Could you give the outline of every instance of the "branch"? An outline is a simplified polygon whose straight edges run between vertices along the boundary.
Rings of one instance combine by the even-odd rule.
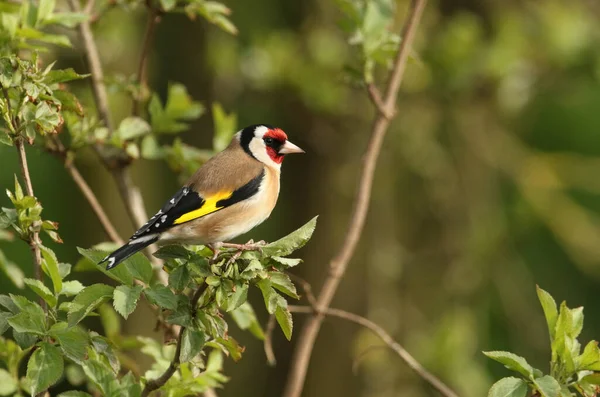
[[[54,154],[62,160],[65,168],[88,202],[96,216],[100,222],[105,232],[110,239],[118,244],[123,244],[123,241],[120,237],[91,188],[81,174],[72,161],[68,156],[68,152],[61,141],[57,138],[51,141],[55,144],[56,148],[48,149]]]
[[[406,364],[433,387],[442,395],[446,397],[457,397],[459,396],[440,380],[428,371],[407,351],[386,332],[383,328],[371,321],[363,317],[353,313],[338,309],[332,308],[327,308],[322,312],[327,316],[341,318],[355,323],[367,328],[379,336],[384,343],[397,353]],[[314,314],[315,312],[313,308],[309,306],[299,306],[291,305],[287,307],[292,313]]]
[[[134,116],[139,116],[141,104],[143,97],[143,93],[147,86],[147,65],[153,37],[157,26],[160,21],[160,10],[152,6],[151,2],[147,0],[146,4],[148,9],[148,16],[142,49],[140,55],[137,73],[137,77],[139,85],[139,92],[133,97],[132,114]]]
[[[104,82],[103,71],[99,56],[98,49],[94,40],[89,21],[84,21],[79,26],[80,35],[82,39],[92,78],[92,86],[95,100],[98,110],[100,118],[108,129],[110,135],[113,130],[113,126],[110,117],[107,90]],[[103,162],[105,166],[112,174],[117,184],[121,197],[125,204],[129,216],[136,230],[143,225],[148,218],[146,213],[141,195],[132,182],[127,168],[120,164],[114,164],[110,162],[102,154],[99,147],[94,146],[95,151]],[[81,7],[78,0],[68,0],[71,9],[76,12],[81,12]],[[152,245],[146,251],[152,263],[153,263],[157,269],[160,265],[156,258],[151,255],[151,250],[156,247]],[[166,285],[168,276],[158,269],[157,274],[160,281]]]
[[[34,194],[30,175],[28,167],[28,163],[24,146],[23,138],[19,137],[14,141],[17,149],[22,176],[25,182],[26,191],[28,196],[35,197]],[[34,261],[34,270],[35,278],[43,282],[41,267],[42,261],[41,253],[39,245],[40,245],[39,235],[38,231],[34,231],[28,243],[32,252]],[[45,312],[47,308],[44,300],[40,298],[40,303]]]
[[[364,161],[354,208],[346,236],[339,251],[329,264],[330,272],[317,298],[317,304],[318,312],[312,315],[301,330],[294,354],[292,359],[290,372],[283,396],[288,397],[300,397],[303,387],[312,351],[323,320],[323,314],[331,303],[342,277],[353,254],[362,233],[369,205],[373,179],[377,161],[383,141],[391,120],[388,115],[393,114],[400,85],[419,21],[427,0],[412,0],[408,16],[402,32],[402,39],[385,94],[382,108],[378,107],[378,112],[373,127],[370,140],[364,157]]]
[[[158,378],[147,382],[142,392],[141,397],[147,397],[152,392],[163,386],[174,374],[180,364],[180,355],[183,335],[186,327],[182,326],[179,331],[175,354],[167,370]],[[193,311],[193,315],[195,318],[196,307],[199,299],[202,294],[207,289],[207,283],[202,283],[195,292],[191,300],[191,307]]]

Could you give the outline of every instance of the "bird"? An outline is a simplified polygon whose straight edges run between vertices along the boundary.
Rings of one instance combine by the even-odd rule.
[[[99,264],[106,263],[106,269],[110,270],[137,252],[154,243],[163,244],[175,244],[206,245],[214,251],[214,259],[222,246],[245,248],[245,244],[229,244],[230,240],[249,231],[266,220],[270,215],[276,204],[280,188],[280,173],[283,160],[287,154],[306,153],[301,148],[289,141],[285,131],[268,124],[258,124],[246,127],[236,133],[227,147],[204,163],[181,188],[163,205],[161,209],[133,234],[127,243],[105,257]]]

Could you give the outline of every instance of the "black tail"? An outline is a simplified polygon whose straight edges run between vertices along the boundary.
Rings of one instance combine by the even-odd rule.
[[[113,268],[125,260],[132,255],[157,241],[159,238],[158,234],[154,235],[146,236],[135,239],[130,240],[129,242],[110,254],[102,260],[99,264],[103,263],[108,262],[106,269],[109,270]]]

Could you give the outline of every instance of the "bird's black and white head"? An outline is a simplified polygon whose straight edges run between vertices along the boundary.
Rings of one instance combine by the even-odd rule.
[[[285,132],[278,128],[264,124],[249,126],[238,132],[237,135],[241,146],[249,155],[268,166],[280,168],[283,159],[286,154],[299,153],[305,153],[302,149],[288,140]]]

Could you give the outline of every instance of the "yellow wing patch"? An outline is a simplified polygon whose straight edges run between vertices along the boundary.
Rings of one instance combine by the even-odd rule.
[[[217,207],[217,203],[222,200],[229,199],[234,192],[219,192],[206,199],[201,207],[197,209],[184,214],[178,218],[174,221],[173,225],[184,223],[211,213],[223,208],[223,206]]]

